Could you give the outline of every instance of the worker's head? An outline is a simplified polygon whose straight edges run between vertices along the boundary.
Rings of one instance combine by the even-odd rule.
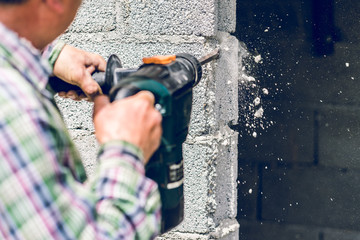
[[[43,48],[65,31],[73,20],[80,5],[83,0],[0,0],[0,22],[7,26],[9,28],[18,33],[19,36],[26,38],[38,49],[42,49]]]

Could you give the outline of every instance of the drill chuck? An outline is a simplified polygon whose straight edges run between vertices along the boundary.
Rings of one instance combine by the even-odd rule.
[[[176,59],[182,63],[187,72],[191,72],[192,78],[192,87],[196,86],[200,81],[202,77],[202,67],[200,62],[193,56],[189,54],[186,53],[176,54]]]

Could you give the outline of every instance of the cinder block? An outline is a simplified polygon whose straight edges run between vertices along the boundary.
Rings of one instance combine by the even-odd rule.
[[[214,216],[214,220],[216,225],[220,224],[224,219],[235,219],[237,215],[237,202],[238,198],[237,193],[237,172],[238,168],[237,147],[238,134],[229,132],[224,134],[224,138],[218,144],[218,154],[216,164],[216,193],[215,198],[217,205],[216,210]]]
[[[236,9],[237,1],[235,0],[220,0],[222,1],[218,1],[218,9],[217,13],[218,17],[218,27],[219,31],[228,32],[234,32],[236,27]],[[240,4],[242,3],[237,3]]]
[[[360,230],[358,222],[360,221],[360,210],[358,206],[360,199],[360,188],[358,183],[360,179],[360,171],[341,171],[336,168],[332,169],[322,168],[308,168],[307,167],[290,169],[283,168],[263,170],[262,209],[262,219],[269,220],[281,223],[290,223],[305,225],[353,230]]]
[[[184,233],[172,231],[170,231],[156,238],[156,240],[178,240],[182,239],[191,240],[207,240],[210,238],[206,235],[198,234]]]
[[[115,30],[116,26],[116,17],[115,0],[100,1],[92,0],[84,0],[73,23],[68,30],[70,32],[84,32],[88,33],[97,32],[106,32],[110,31]]]
[[[86,171],[87,175],[90,176],[93,174],[97,163],[96,158],[98,152],[99,146],[96,139],[95,135],[92,132],[84,130],[78,130],[72,129],[74,130],[70,130],[70,134],[79,152],[84,166]]]
[[[56,96],[56,102],[62,115],[67,126],[69,130],[76,129],[85,130],[90,132],[94,132],[94,128],[92,120],[92,112],[93,104],[87,101],[74,101],[70,99],[66,99]]]
[[[92,117],[93,104],[89,102],[85,101],[74,101],[70,99],[66,99],[56,96],[55,98],[59,109],[68,128],[73,141],[76,147],[79,152],[85,168],[87,175],[91,175],[96,165],[96,159],[98,151],[98,144],[95,137],[94,132],[95,132],[93,124]]]
[[[217,36],[220,44],[220,58],[216,61],[215,76],[215,96],[216,100],[215,102],[216,110],[215,114],[220,125],[226,125],[232,122],[237,122],[238,118],[238,87],[239,65],[243,60],[239,58],[246,50],[239,46],[239,41],[235,37],[223,32],[219,32]]]
[[[315,134],[314,109],[304,106],[295,106],[279,105],[273,104],[272,107],[264,110],[264,119],[255,119],[251,116],[247,116],[240,112],[240,124],[238,129],[240,133],[239,144],[239,159],[242,161],[259,161],[269,163],[276,163],[281,165],[286,164],[292,164],[307,163],[312,164],[314,161]],[[264,130],[260,126],[261,122],[257,121],[264,121]],[[265,126],[271,121],[274,123],[269,126]],[[275,112],[272,108],[278,109]],[[252,124],[258,127],[251,127]]]
[[[219,223],[214,232],[211,233],[209,239],[213,239],[230,240],[238,240],[239,238],[239,224],[236,220],[232,219],[225,219]]]
[[[237,139],[236,133],[225,132],[219,132],[217,137],[209,136],[205,136],[201,138],[188,139],[183,146],[184,165],[185,177],[184,187],[185,201],[185,216],[184,221],[177,229],[177,231],[189,233],[207,234],[215,231],[217,226],[221,224],[225,219],[233,219],[235,222],[237,202],[236,182],[237,172],[237,161],[235,148]]]
[[[200,136],[210,134],[215,134],[222,126],[226,126],[233,122],[237,122],[238,116],[238,65],[241,60],[238,56],[239,51],[245,51],[239,48],[239,44],[237,39],[229,34],[221,32],[217,35],[220,45],[221,52],[220,55],[220,59],[211,64],[204,66],[204,81],[200,82],[198,86],[194,90],[193,110],[191,123],[191,127],[189,133],[192,137]]]
[[[205,44],[205,38],[201,37],[179,37],[177,36],[173,37],[145,36],[124,38],[116,32],[111,32],[107,33],[95,33],[97,34],[90,33],[86,34],[78,33],[66,34],[62,36],[62,39],[68,43],[74,46],[88,51],[97,53],[107,59],[112,54],[117,54],[121,60],[124,67],[138,67],[142,62],[142,58],[157,55],[171,55],[179,53],[188,53],[193,55],[198,58],[199,58],[208,52],[207,48],[212,49],[214,48],[210,46],[206,47]]]
[[[214,0],[193,1],[181,0],[155,0],[151,1],[131,0],[122,0],[117,2],[119,10],[118,27],[125,34],[129,34],[134,35],[138,34],[147,35],[191,35],[214,36],[216,32],[216,1]]]
[[[182,233],[180,232],[169,232],[160,236],[155,239],[158,240],[177,240],[181,239],[192,240],[207,240],[211,239],[228,240],[238,240],[239,238],[239,226],[237,222],[235,223],[232,222],[225,224],[227,226],[221,226],[224,227],[218,230],[225,233],[225,235],[221,235],[221,232],[219,235],[205,234]]]
[[[332,106],[331,107],[319,110],[319,164],[327,166],[334,166],[342,168],[360,168],[360,116],[360,109],[351,107],[338,107]]]
[[[214,165],[217,155],[216,144],[213,140],[209,142],[189,144],[188,142],[183,145],[184,163],[184,172],[185,178],[184,183],[185,205],[185,215],[183,223],[177,228],[177,231],[188,233],[204,234],[208,233],[210,228],[215,228],[214,222],[212,221],[211,216],[216,210],[215,192],[216,184],[215,179],[216,169]]]

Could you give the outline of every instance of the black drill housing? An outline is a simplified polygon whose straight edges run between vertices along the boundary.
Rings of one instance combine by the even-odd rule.
[[[184,178],[183,167],[182,145],[186,139],[189,125],[192,106],[192,88],[200,81],[202,74],[202,69],[200,64],[197,59],[188,54],[178,54],[175,61],[168,64],[144,64],[135,72],[131,73],[124,79],[118,80],[122,74],[120,70],[115,74],[114,78],[117,83],[110,91],[110,99],[113,101],[132,95],[142,90],[147,90],[152,92],[155,97],[155,107],[161,112],[163,119],[162,123],[163,133],[160,148],[154,153],[146,167],[146,175],[158,183],[162,202],[162,219],[161,232],[163,233],[178,225],[183,220],[184,210],[183,181]]]
[[[200,63],[196,58],[189,54],[178,54],[175,61],[165,64],[143,64],[137,69],[123,69],[119,58],[115,54],[109,57],[105,74],[97,72],[92,77],[97,81],[102,89],[103,93],[109,95],[111,101],[116,101],[135,94],[140,91],[145,90],[152,92],[155,97],[155,107],[159,110],[162,115],[163,119],[162,123],[163,133],[160,147],[154,154],[146,166],[146,176],[157,182],[161,196],[162,208],[161,234],[176,226],[183,220],[184,210],[183,179],[184,181],[182,146],[187,137],[192,107],[193,88],[199,82],[202,76],[202,68]],[[49,79],[49,84],[55,92],[74,90],[81,90],[77,87],[67,83],[55,77]]]

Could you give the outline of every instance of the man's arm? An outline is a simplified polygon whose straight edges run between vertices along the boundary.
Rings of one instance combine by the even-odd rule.
[[[135,96],[112,104],[95,102],[96,106],[95,112],[96,126],[97,136],[103,140],[99,157],[99,165],[94,175],[83,184],[77,170],[81,163],[57,111],[46,99],[41,100],[33,94],[31,84],[24,87],[15,86],[5,79],[0,80],[0,105],[2,110],[0,116],[0,138],[3,142],[0,146],[0,187],[1,191],[0,200],[0,238],[7,239],[12,237],[24,239],[151,239],[159,233],[160,223],[160,198],[156,183],[144,176],[144,155],[149,156],[159,143],[160,125],[161,117],[153,109],[148,94]],[[134,139],[128,132],[123,136],[120,127],[102,129],[97,125],[118,123],[117,118],[122,119],[125,129],[139,128],[133,133]],[[4,75],[12,79],[18,76],[4,71]],[[17,96],[28,94],[26,98],[18,98],[11,100],[15,92]],[[115,117],[109,123],[106,119],[112,111]],[[106,137],[109,131],[113,132],[110,138]],[[144,119],[150,120],[140,124]]]
[[[135,234],[142,233],[136,237],[142,238],[146,236],[151,237],[152,234],[157,234],[159,230],[160,212],[160,200],[156,184],[149,179],[145,178],[143,165],[146,164],[152,154],[159,147],[161,134],[161,114],[154,109],[154,96],[150,93],[142,92],[136,96],[114,103],[110,104],[108,98],[104,96],[97,97],[94,106],[94,122],[97,138],[102,147],[99,156],[100,165],[96,174],[92,176],[88,184],[93,189],[107,195],[107,197],[102,196],[101,203],[97,203],[99,216],[110,226],[108,221],[113,220],[113,232],[118,233],[122,231],[119,227],[119,219],[113,216],[118,214],[116,210],[121,210],[125,217],[121,222],[127,223],[129,219],[136,218],[138,222],[131,228]],[[95,69],[101,71],[105,70],[105,60],[97,55],[88,53],[66,45],[61,47],[62,42],[57,42],[48,53],[50,63],[54,65],[54,74],[70,83],[80,86],[84,90],[90,83],[95,83],[90,76]],[[126,216],[130,209],[138,213],[138,216]],[[103,206],[107,209],[114,208],[112,213],[105,209],[105,214],[99,214],[103,211]],[[118,189],[114,192],[108,191],[110,189]],[[110,181],[110,176],[116,178]],[[118,204],[120,198],[122,203]],[[90,91],[83,91],[89,93]]]
[[[109,104],[107,96],[99,96],[95,98],[94,107],[94,124],[97,140],[109,151],[101,154],[100,160],[104,169],[104,176],[112,183],[119,182],[111,188],[102,186],[98,181],[95,188],[106,197],[104,203],[106,211],[110,208],[119,208],[126,215],[126,219],[134,219],[131,227],[141,234],[136,236],[137,239],[146,236],[145,238],[154,238],[153,233],[158,233],[160,225],[156,225],[161,218],[160,211],[160,199],[159,194],[156,190],[151,191],[157,184],[151,180],[144,177],[145,171],[143,167],[149,161],[151,156],[159,146],[162,133],[161,124],[162,116],[154,107],[155,98],[153,94],[149,92],[143,91],[135,95]],[[128,153],[137,159],[135,162],[124,161],[118,162],[121,157],[115,145],[119,140],[124,141],[131,146],[136,146],[140,152],[140,159],[138,154]],[[106,219],[107,224],[113,222],[113,227],[117,227],[118,220],[114,221],[113,217],[105,212],[101,216]],[[127,168],[136,170],[140,174],[141,178],[128,171]],[[112,202],[112,199],[122,200],[121,204],[110,204],[108,201]],[[139,211],[144,213],[138,215]],[[117,163],[122,165],[112,165]],[[146,183],[143,179],[147,179]]]

